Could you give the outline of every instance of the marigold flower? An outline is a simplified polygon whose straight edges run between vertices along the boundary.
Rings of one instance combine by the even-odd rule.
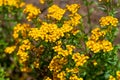
[[[109,2],[111,0],[98,0],[101,2],[102,1]]]
[[[40,3],[43,4],[45,3],[45,0],[39,0]]]
[[[111,74],[109,77],[109,80],[116,80],[115,77],[114,78]]]
[[[72,55],[72,59],[75,61],[77,68],[79,66],[83,66],[84,62],[85,64],[88,58],[89,60],[89,57],[84,55],[85,54],[75,53]]]
[[[116,72],[117,78],[119,80],[120,78],[120,71],[118,71]]]
[[[48,15],[46,16],[54,18],[57,20],[61,20],[61,19],[63,16],[65,12],[65,10],[61,8],[56,5],[52,5],[52,6],[48,8]]]
[[[91,31],[92,35],[91,35],[86,43],[86,46],[92,50],[90,51],[93,51],[95,53],[100,52],[98,51],[103,50],[103,52],[107,52],[112,50],[113,48],[111,42],[110,42],[107,40],[101,40],[100,38],[105,36],[106,32],[107,31],[101,31],[100,28],[96,28]]]
[[[25,3],[23,2],[20,1],[22,0],[0,0],[0,6],[5,5],[11,6],[15,6],[17,8],[24,6]]]
[[[83,78],[78,78],[76,74],[72,74],[69,79],[70,80],[83,80]]]
[[[65,71],[60,72],[58,75],[57,73],[57,78],[59,78],[61,80],[66,80],[66,76],[65,78],[66,74]]]
[[[67,62],[67,58],[63,57],[61,57],[58,55],[56,56],[54,56],[50,63],[48,67],[50,71],[58,72],[63,68],[63,64],[64,66]]]
[[[105,16],[107,17],[103,17],[99,20],[100,24],[102,27],[107,26],[112,26],[116,27],[118,23],[118,19],[111,16]]]
[[[14,28],[13,35],[14,40],[15,39],[19,38],[20,33],[19,35],[20,32],[23,38],[27,36],[27,31],[29,31],[30,27],[30,25],[28,24],[24,24],[26,23],[22,24],[18,23]]]
[[[70,5],[66,5],[67,9],[71,12],[73,13],[71,14],[75,14],[78,10],[80,7],[80,5],[78,4],[72,4]]]
[[[44,80],[51,80],[53,80],[48,77]]]
[[[30,21],[34,18],[36,18],[36,16],[37,16],[41,13],[40,9],[39,9],[31,4],[27,4],[29,5],[26,5],[26,7],[23,12],[26,14],[27,14],[27,20]]]
[[[59,53],[57,54],[60,55],[61,55],[65,57],[65,56],[72,55],[72,52],[75,48],[75,46],[70,45],[66,45],[66,50],[62,49],[61,45],[60,45],[53,47],[54,51]]]
[[[113,50],[113,48],[112,43],[107,40],[104,40],[101,42],[103,51],[106,52]]]
[[[64,35],[63,31],[59,28],[58,28],[56,24],[49,24],[45,22],[41,25],[39,32],[40,30],[40,34],[38,34],[43,41],[44,39],[47,43],[49,41],[50,42],[54,42],[59,39],[59,38],[64,36]]]
[[[16,49],[16,46],[12,46],[5,48],[4,52],[10,54]]]

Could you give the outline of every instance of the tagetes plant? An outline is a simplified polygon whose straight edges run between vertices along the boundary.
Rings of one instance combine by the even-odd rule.
[[[14,44],[5,48],[4,51],[6,55],[13,56],[16,64],[15,68],[17,68],[19,73],[21,73],[32,74],[32,75],[34,79],[43,80],[119,80],[120,78],[120,63],[118,57],[118,51],[120,47],[120,45],[118,44],[114,44],[115,37],[116,37],[118,32],[119,20],[115,17],[113,16],[116,14],[112,14],[113,10],[110,15],[104,16],[102,17],[98,20],[99,24],[97,27],[91,28],[91,31],[85,32],[85,28],[83,19],[85,18],[78,12],[81,8],[81,4],[77,4],[73,3],[75,4],[68,4],[63,8],[62,8],[55,4],[53,4],[47,9],[47,13],[44,18],[44,19],[39,18],[39,17],[42,13],[41,9],[37,7],[32,4],[26,4],[23,10],[23,14],[24,14],[27,21],[23,23],[19,23],[15,25],[12,33],[12,37],[14,41]],[[103,3],[105,2],[109,3],[111,1],[109,0],[98,0]],[[39,0],[42,5],[48,2],[44,2],[48,0]],[[87,17],[88,17],[88,21],[90,20],[90,16],[89,11]],[[88,0],[88,4],[90,3]]]

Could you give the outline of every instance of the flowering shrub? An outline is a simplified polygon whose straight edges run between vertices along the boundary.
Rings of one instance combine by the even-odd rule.
[[[114,44],[114,41],[117,35],[118,31],[119,21],[115,16],[115,12],[116,8],[115,7],[109,7],[110,4],[112,6],[112,0],[102,0],[96,1],[101,8],[102,9],[104,8],[103,12],[108,15],[102,17],[98,20],[100,25],[96,27],[92,27],[90,16],[91,16],[91,12],[89,10],[89,6],[90,6],[94,3],[93,1],[83,0],[84,4],[88,9],[88,13],[86,17],[87,18],[90,29],[91,30],[87,32],[85,31],[84,18],[79,12],[81,5],[79,4],[74,3],[72,4],[68,4],[63,8],[55,4],[50,5],[47,10],[47,14],[45,16],[43,20],[39,17],[42,13],[41,9],[40,9],[32,4],[26,4],[22,12],[26,18],[26,22],[20,22],[18,21],[16,25],[14,27],[12,33],[13,43],[9,46],[4,49],[4,54],[8,55],[8,56],[12,57],[13,62],[13,66],[10,68],[16,71],[18,74],[16,79],[18,79],[20,75],[20,73],[30,75],[36,80],[36,79],[41,80],[119,80],[120,78],[120,64],[118,56],[118,51],[120,48],[119,42],[118,44]],[[47,0],[40,0],[40,3],[43,4],[47,3]],[[9,74],[5,76],[11,79],[15,79]],[[25,79],[24,75],[23,74],[23,79]],[[105,8],[101,6],[106,6],[106,8]],[[15,7],[18,8],[18,5]],[[19,6],[22,5],[21,3]],[[110,8],[115,8],[113,9]]]

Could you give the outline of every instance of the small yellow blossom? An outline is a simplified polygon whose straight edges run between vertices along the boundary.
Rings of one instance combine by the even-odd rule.
[[[102,1],[109,2],[111,0],[98,0],[101,2]]]
[[[30,25],[25,23],[23,24],[18,23],[14,28],[13,35],[14,40],[15,39],[19,38],[20,33],[19,35],[20,32],[21,34],[21,35],[23,38],[27,36],[27,32],[29,31],[30,27]]]
[[[19,61],[22,65],[23,64],[28,60],[29,56],[28,57],[28,52],[27,52],[20,50],[19,50],[17,54],[19,58]]]
[[[101,42],[103,51],[106,52],[113,50],[113,48],[112,43],[107,40],[104,40]]]
[[[45,3],[45,0],[39,0],[40,3],[43,4]]]
[[[56,56],[54,56],[50,63],[48,67],[50,71],[58,72],[63,68],[63,64],[64,66],[67,62],[67,58],[63,57],[61,57],[58,55]]]
[[[64,35],[63,31],[59,28],[58,27],[57,25],[52,23],[51,25],[49,22],[49,24],[45,22],[44,21],[39,30],[40,34],[36,34],[39,35],[41,39],[46,41],[46,42],[50,41],[48,42],[54,42],[59,39],[59,38],[64,36]]]
[[[78,78],[76,74],[72,74],[72,76],[70,76],[69,80],[83,80],[83,78]]]
[[[48,15],[46,16],[54,18],[57,20],[61,20],[61,19],[63,16],[65,12],[65,10],[61,8],[56,5],[52,5],[52,6],[48,8]]]
[[[116,80],[115,77],[114,78],[111,74],[109,77],[109,80]]]
[[[44,80],[51,80],[53,80],[48,77]]]
[[[65,75],[66,77],[66,75],[65,71],[60,72],[58,75],[57,73],[57,78],[59,78],[61,80],[66,80]]]
[[[29,5],[26,5],[26,7],[23,12],[26,14],[27,14],[27,20],[30,21],[34,18],[36,18],[36,16],[37,16],[41,13],[40,9],[39,9],[31,4],[27,4]]]
[[[37,60],[33,62],[33,64],[35,68],[39,68],[39,59],[37,59]]]
[[[65,57],[65,56],[72,55],[72,52],[75,48],[75,46],[70,45],[66,45],[66,50],[62,49],[61,45],[60,45],[53,47],[54,51],[59,53],[57,54],[60,55],[61,55]]]
[[[112,50],[113,49],[112,44],[112,43],[107,40],[102,39],[101,41],[101,38],[104,38],[105,34],[106,36],[106,31],[105,30],[101,31],[100,28],[96,28],[91,31],[92,35],[91,35],[86,43],[86,46],[92,50],[90,51],[93,51],[95,53],[100,52],[98,51],[103,50],[103,52],[107,52]]]
[[[118,19],[111,16],[105,16],[107,17],[103,17],[99,20],[100,24],[102,27],[107,26],[112,26],[116,27],[118,23]]]
[[[10,54],[16,49],[16,46],[12,46],[5,48],[4,52]]]
[[[94,59],[93,64],[95,66],[98,64]]]
[[[17,8],[24,6],[25,3],[23,2],[20,1],[22,0],[0,0],[0,6],[4,5],[7,6],[5,5],[11,6],[15,6]]]
[[[77,13],[69,15],[70,19],[71,20],[65,21],[64,20],[64,24],[68,24],[72,26],[78,26],[76,25],[80,24],[81,15]]]
[[[87,59],[89,59],[89,57],[84,55],[85,54],[75,53],[72,55],[72,59],[75,61],[77,68],[79,66],[83,66],[85,62],[86,64],[87,60]]]
[[[73,30],[70,32],[74,35],[75,35],[81,31],[79,30]]]
[[[119,80],[120,80],[120,71],[118,71],[116,72],[117,78]]]
[[[40,37],[39,33],[40,35],[40,30],[37,28],[31,28],[28,34],[28,36],[32,38],[36,41],[38,41]]]
[[[66,5],[67,9],[71,12],[72,12],[72,14],[76,13],[80,7],[80,5],[78,4],[73,4],[69,5]]]
[[[32,71],[31,68],[30,68],[26,66],[25,66],[21,68],[21,71],[24,72],[31,72]]]
[[[78,73],[79,72],[79,68],[77,67],[71,69],[67,68],[66,67],[66,72],[67,72],[70,73],[68,72],[74,73]]]

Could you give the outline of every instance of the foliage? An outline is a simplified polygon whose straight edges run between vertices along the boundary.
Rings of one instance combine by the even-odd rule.
[[[45,15],[43,19],[39,17],[42,13],[41,9],[32,4],[26,4],[22,1],[14,0],[10,2],[6,0],[8,2],[1,1],[0,9],[1,11],[0,15],[2,18],[1,22],[0,31],[3,35],[1,36],[0,45],[0,51],[1,57],[0,55],[1,66],[5,68],[4,71],[9,74],[1,75],[6,77],[12,80],[21,78],[19,79],[23,80],[29,78],[36,80],[36,79],[41,80],[120,80],[120,62],[118,56],[118,52],[120,48],[120,43],[114,44],[114,41],[119,31],[119,20],[115,17],[120,4],[115,5],[113,0],[98,0],[100,1],[84,0],[83,2],[87,9],[87,14],[83,16],[79,12],[81,9],[81,5],[76,3],[71,4],[67,4],[64,8],[59,7],[58,5],[54,4],[52,0],[39,0],[42,5],[48,4],[47,14]],[[99,7],[96,9],[100,9],[107,16],[103,16],[98,20],[99,24],[95,27],[96,23],[92,24],[91,20],[91,16],[95,9],[90,7],[94,5]],[[86,33],[86,23],[88,26],[88,30]],[[84,22],[85,18],[87,21],[87,23]],[[3,73],[3,70],[0,71]]]

